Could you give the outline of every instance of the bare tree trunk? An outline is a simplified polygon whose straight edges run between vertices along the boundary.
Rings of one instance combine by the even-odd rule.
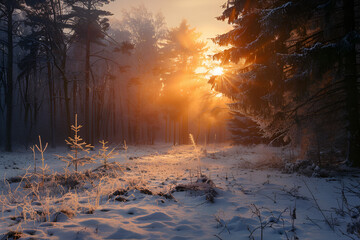
[[[4,92],[6,92],[6,87],[4,83],[6,81],[5,78],[5,71],[2,71],[0,74],[0,84],[1,82],[0,89],[0,93],[2,93],[2,88],[4,88]],[[1,60],[2,66],[5,66],[5,49],[6,47],[5,43],[2,43],[2,55]],[[2,103],[3,98],[1,96],[0,99],[0,107],[1,117],[2,117],[4,116],[3,101]],[[0,146],[2,143],[3,138],[0,138]],[[0,136],[2,136],[2,133],[0,132]],[[0,128],[0,131],[2,130],[1,126]],[[0,120],[0,121],[3,119],[1,118]],[[0,123],[2,124],[2,122],[1,121]]]
[[[176,121],[174,118],[173,123],[173,144],[175,147],[176,143]]]
[[[97,118],[97,110],[98,112],[97,106],[98,108],[97,101],[97,89],[93,89],[92,100],[92,104],[90,115],[91,113],[91,117],[89,119],[89,134],[90,134],[89,138],[89,142],[95,142],[93,141],[96,135],[98,135]]]
[[[63,85],[65,101],[66,118],[67,126],[67,132],[68,136],[71,136],[71,128],[70,105],[70,100],[68,90],[68,81],[67,77],[64,77],[63,80]]]
[[[11,153],[12,149],[12,130],[13,98],[13,47],[14,49],[13,42],[13,12],[14,10],[10,3],[8,2],[6,3],[7,7],[7,44],[8,53],[7,64],[7,73],[6,94],[5,98],[6,104],[6,137],[5,150]]]
[[[211,128],[211,124],[209,124],[211,123],[207,124],[206,133],[205,131],[206,140],[206,144],[210,144],[210,138]]]
[[[169,114],[168,123],[168,142],[171,143],[172,133],[171,121],[171,117]]]
[[[201,130],[200,121],[199,119],[198,121],[197,132],[195,138],[195,143],[198,144],[198,142]]]
[[[359,107],[358,102],[359,100],[357,82],[356,55],[355,42],[351,46],[351,48],[345,58],[345,82],[346,104],[346,111],[349,125],[348,126],[348,154],[347,159],[355,166],[360,167],[360,134],[359,111]],[[354,35],[356,33],[355,22],[355,7],[354,0],[344,1],[344,12],[345,16],[344,23],[346,34],[350,34]]]
[[[127,106],[128,114],[127,118],[128,122],[128,142],[131,143],[133,142],[132,134],[133,130],[132,129],[131,117],[130,104],[130,100],[128,95]]]
[[[74,79],[73,84],[73,113],[76,114],[77,114],[77,79]]]
[[[183,112],[182,125],[182,134],[183,136],[182,135],[183,144],[189,144],[189,131],[188,114],[188,110],[186,107],[184,114]]]
[[[137,99],[135,113],[135,118],[134,135],[134,142],[137,146],[139,143],[141,131],[141,120],[140,122],[141,111],[140,100],[141,102],[140,95],[140,91],[138,88],[136,95],[137,93]]]
[[[25,84],[23,92],[24,111],[24,124],[26,131],[26,145],[27,147],[30,141],[32,130],[31,108],[29,101],[29,94],[28,96],[29,88],[29,75],[26,75],[25,78]],[[29,114],[30,116],[30,122],[29,119]]]
[[[167,135],[168,121],[168,117],[169,116],[165,115],[165,143],[167,143]]]
[[[156,137],[155,133],[156,129],[155,131],[155,127],[153,124],[151,131],[151,145],[154,145],[155,141],[155,135]]]
[[[85,128],[86,132],[85,137],[85,141],[89,143],[91,142],[90,137],[91,132],[90,111],[89,99],[90,97],[90,82],[89,84],[90,78],[90,48],[89,31],[88,26],[87,31],[86,47],[85,62]]]
[[[122,100],[121,96],[119,100],[120,110],[120,117],[119,115],[120,120],[121,136],[120,134],[121,138],[120,136],[121,140],[120,138],[121,142],[120,140],[121,143],[125,138],[124,120],[124,117],[122,104]],[[116,123],[114,120],[114,125],[116,125]],[[115,110],[114,113],[115,115]]]
[[[109,100],[111,105],[112,119],[111,123],[112,129],[112,135],[113,141],[114,141],[117,135],[116,117],[116,112],[115,95],[115,85],[113,80],[112,83],[111,98]],[[121,106],[121,99],[120,97],[119,103]],[[121,112],[121,108],[120,106],[120,110]]]
[[[55,142],[55,136],[54,117],[54,113],[53,104],[54,92],[52,75],[52,71],[50,59],[48,51],[47,52],[47,64],[48,80],[49,94],[50,120],[50,125],[51,143],[51,147],[54,148],[56,147]]]
[[[179,130],[178,135],[178,144],[181,145],[182,143],[181,139],[182,141],[182,133],[181,129],[182,131],[181,127],[182,123],[181,125],[181,116],[179,116],[178,121],[178,132]]]
[[[149,145],[151,145],[152,139],[151,132],[152,128],[151,124],[147,123],[146,124],[146,134],[147,132],[146,136],[147,135],[146,139],[147,137],[146,143]]]

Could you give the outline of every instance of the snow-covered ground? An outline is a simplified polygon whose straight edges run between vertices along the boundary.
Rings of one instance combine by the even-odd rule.
[[[351,235],[352,226],[356,232],[356,222],[360,225],[359,213],[360,197],[355,195],[359,190],[360,174],[351,174],[330,178],[317,178],[283,173],[279,170],[268,169],[270,161],[278,161],[282,155],[280,149],[261,146],[250,148],[221,145],[203,147],[159,145],[153,146],[129,147],[128,151],[116,150],[116,156],[109,161],[121,164],[122,170],[102,177],[82,180],[72,189],[68,189],[60,184],[51,185],[47,184],[33,186],[25,181],[8,184],[5,180],[1,184],[1,202],[0,239],[9,237],[9,231],[22,233],[22,239],[192,239],[357,239],[356,233]],[[0,171],[3,180],[33,172],[33,157],[31,151],[19,151],[15,153],[0,153]],[[196,183],[199,161],[203,174],[216,185],[211,185],[217,193],[213,203],[207,200],[202,191],[175,191],[176,187],[182,184]],[[51,172],[64,172],[65,163],[57,159],[53,154],[66,154],[67,149],[49,150],[45,152],[45,160]],[[101,163],[96,163],[79,168],[83,170],[97,168]],[[38,167],[42,163],[37,159]]]

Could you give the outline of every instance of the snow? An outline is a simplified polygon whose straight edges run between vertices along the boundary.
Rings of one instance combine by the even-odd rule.
[[[54,189],[47,189],[44,196],[31,202],[27,202],[26,197],[20,198],[15,197],[29,190],[18,187],[19,183],[10,183],[12,193],[8,192],[8,185],[4,181],[1,185],[1,203],[0,238],[10,231],[22,232],[22,239],[162,239],[261,239],[261,231],[264,239],[293,239],[294,235],[301,239],[348,239],[345,234],[357,239],[356,235],[347,234],[347,225],[356,219],[347,212],[341,190],[353,184],[359,184],[359,173],[331,178],[311,178],[295,174],[287,174],[275,169],[269,168],[271,162],[279,161],[283,153],[280,148],[273,148],[264,146],[246,147],[238,147],[225,145],[185,146],[155,145],[157,146],[130,146],[127,151],[117,150],[114,158],[109,161],[119,163],[125,168],[115,178],[105,177],[100,181],[87,182],[77,189],[68,189],[65,195],[56,195]],[[31,151],[18,151],[14,153],[1,153],[0,171],[3,179],[21,175],[32,171],[33,157]],[[204,193],[195,191],[172,191],[177,184],[196,183],[199,157],[201,162],[201,170],[215,185],[216,195],[213,203],[206,201]],[[45,154],[46,163],[53,172],[64,172],[65,163],[57,159],[53,154],[63,154],[69,150],[65,149],[49,149]],[[32,219],[29,208],[49,213],[45,219]],[[359,205],[359,197],[345,191],[348,206]],[[121,192],[117,194],[128,201],[123,202],[115,200],[116,196],[110,195],[116,190],[125,189],[130,187],[126,193]],[[101,164],[97,163],[81,167],[80,170],[93,169]],[[293,230],[291,214],[296,207],[296,217]],[[169,199],[157,193],[171,193],[175,199]],[[28,213],[26,220],[19,217],[23,212]],[[20,202],[10,201],[11,194]],[[324,215],[331,224],[325,222]]]

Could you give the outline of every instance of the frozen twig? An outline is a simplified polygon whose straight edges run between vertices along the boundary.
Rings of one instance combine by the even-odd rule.
[[[318,202],[313,193],[310,189],[306,182],[304,181],[303,181],[305,185],[312,197],[312,198],[314,201],[316,205],[316,207],[319,211],[323,217],[324,220],[327,225],[334,231],[334,224],[331,223],[328,218],[325,214],[323,210],[321,208]]]

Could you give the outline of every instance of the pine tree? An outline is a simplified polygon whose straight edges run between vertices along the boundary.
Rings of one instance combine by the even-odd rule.
[[[94,156],[88,156],[89,153],[93,146],[87,143],[80,137],[79,132],[82,127],[82,125],[78,125],[77,118],[77,113],[75,116],[75,121],[74,125],[71,126],[72,131],[74,132],[74,136],[73,137],[69,137],[65,141],[66,143],[71,149],[72,154],[67,154],[66,156],[56,155],[59,158],[63,161],[67,163],[67,167],[74,166],[76,173],[78,170],[78,166],[82,166],[83,165],[92,163],[95,161]],[[83,151],[86,154],[82,154]]]
[[[228,124],[229,130],[231,133],[232,139],[236,144],[249,145],[255,144],[266,143],[267,141],[266,139],[262,137],[262,133],[258,124],[247,117],[237,112],[233,111],[234,112],[231,112],[232,117],[229,121]]]
[[[180,24],[179,26],[170,30],[164,46],[161,50],[162,64],[161,75],[163,86],[161,93],[161,102],[165,111],[173,122],[174,128],[174,143],[176,142],[175,138],[176,132],[175,126],[177,121],[179,126],[179,144],[189,144],[189,107],[193,91],[199,86],[198,80],[202,77],[196,73],[196,69],[203,64],[205,58],[206,44],[199,39],[201,35],[184,20]]]
[[[29,68],[26,64],[30,62],[34,63],[32,56],[37,55],[37,56],[41,55],[44,60],[45,58],[48,72],[48,80],[50,104],[50,114],[52,133],[52,144],[54,147],[54,134],[55,122],[54,115],[55,111],[54,86],[53,75],[59,74],[62,80],[62,89],[64,96],[65,110],[66,114],[67,134],[71,135],[70,108],[69,83],[70,82],[67,71],[68,51],[70,47],[71,39],[71,34],[69,30],[71,26],[70,21],[70,16],[66,13],[67,5],[61,0],[45,0],[41,1],[31,0],[26,1],[27,6],[26,10],[27,18],[25,23],[30,29],[30,33],[22,38],[21,46],[24,50],[28,51],[28,55],[23,60],[20,64],[23,64],[25,68]],[[53,66],[57,70],[54,74]]]
[[[129,119],[128,123],[129,135],[129,142],[137,144],[142,143],[153,144],[155,137],[155,130],[158,126],[158,117],[159,113],[156,103],[161,86],[158,75],[154,69],[159,65],[159,49],[167,33],[167,29],[163,15],[159,13],[155,15],[143,6],[134,7],[129,11],[124,11],[121,21],[121,29],[130,33],[130,40],[134,47],[130,60],[131,69],[136,74],[127,82],[128,110]]]
[[[71,28],[74,30],[74,38],[85,45],[85,66],[84,70],[85,74],[84,78],[85,80],[85,120],[87,124],[86,131],[86,139],[88,142],[92,142],[91,133],[91,126],[92,122],[90,116],[90,89],[92,88],[90,85],[90,77],[91,67],[90,63],[91,53],[91,47],[92,43],[102,44],[100,40],[105,37],[105,32],[109,27],[108,18],[104,17],[106,16],[113,15],[109,11],[100,10],[99,8],[106,4],[110,3],[110,0],[64,0],[72,8],[72,12],[68,15],[73,19],[73,24]]]
[[[359,39],[358,12],[355,7],[359,5],[359,0],[343,1],[327,1],[323,0],[311,1],[258,1],[237,0],[228,2],[220,20],[226,20],[234,26],[233,30],[214,39],[219,45],[232,47],[217,54],[215,58],[227,62],[239,63],[239,68],[228,82],[218,82],[216,78],[211,81],[214,87],[234,100],[232,107],[259,123],[268,138],[290,138],[294,144],[300,139],[311,138],[308,150],[318,144],[318,151],[331,148],[348,151],[348,160],[355,165],[360,166],[359,110],[358,106],[359,92],[357,79],[358,73],[358,67],[355,60],[356,56],[355,46]],[[342,145],[347,135],[348,147]]]

